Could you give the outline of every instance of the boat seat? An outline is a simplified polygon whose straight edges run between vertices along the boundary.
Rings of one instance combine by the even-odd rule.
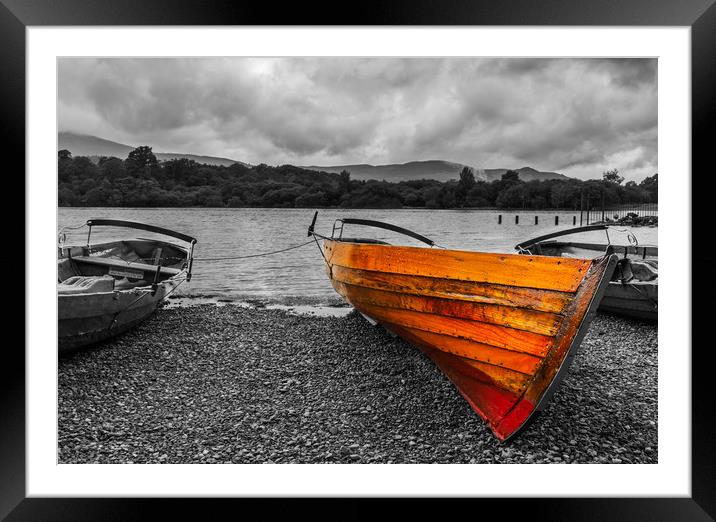
[[[640,281],[652,281],[658,278],[658,270],[650,263],[642,261],[637,261],[631,260],[631,270],[634,276],[634,278]]]
[[[110,267],[108,268],[139,270],[148,274],[152,276],[143,278],[152,280],[157,266],[144,263],[128,262],[120,259],[116,259],[94,256],[76,256],[71,259],[78,263],[84,263]],[[162,267],[160,271],[160,275],[171,277],[180,273],[181,269],[166,267]]]
[[[72,258],[63,258],[58,260],[57,272],[58,274],[58,282],[64,281],[78,274],[76,267],[71,259]]]
[[[115,279],[114,290],[125,290],[150,285],[151,282],[144,280],[137,280],[133,281],[127,278]]]
[[[634,282],[648,282],[658,280],[658,269],[654,267],[651,262],[637,261],[627,258],[621,258],[618,262],[611,279],[613,281],[619,281],[623,283]]]
[[[58,284],[58,294],[96,293],[113,291],[114,287],[114,278],[110,276],[73,276]]]

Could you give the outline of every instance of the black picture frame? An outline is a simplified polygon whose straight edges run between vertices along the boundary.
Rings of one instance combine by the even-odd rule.
[[[15,194],[24,193],[25,151],[25,29],[29,26],[154,25],[566,25],[583,26],[687,26],[691,28],[692,62],[692,171],[709,175],[712,161],[710,132],[716,118],[716,0],[540,0],[504,0],[497,2],[362,1],[353,5],[325,2],[276,4],[252,2],[181,0],[0,0],[0,134],[4,147],[3,182],[9,198],[20,200]],[[1,402],[0,417],[0,517],[9,520],[125,520],[175,516],[211,518],[226,508],[231,519],[238,515],[236,502],[244,514],[260,508],[262,514],[293,512],[334,515],[344,518],[364,518],[367,513],[386,509],[384,499],[298,499],[266,502],[255,499],[119,499],[25,498],[25,358],[17,343],[6,341],[0,372]],[[511,518],[568,520],[713,520],[716,515],[716,436],[713,426],[711,373],[712,343],[707,341],[692,349],[692,494],[690,498],[598,498],[464,499],[450,500],[450,509],[478,510],[484,515],[495,509]],[[23,267],[23,277],[18,276],[19,245],[13,245],[16,255],[0,257],[4,274],[14,274],[7,290],[13,297],[6,326],[24,324],[24,282],[29,275]],[[448,516],[442,501],[431,499],[400,499],[400,510],[426,513],[435,507]],[[17,223],[18,210],[11,205],[3,205],[4,224]],[[707,225],[694,214],[692,238],[708,237],[700,232]],[[709,321],[692,301],[692,325]],[[18,226],[14,224],[12,233],[19,235]],[[685,346],[664,349],[690,349]]]

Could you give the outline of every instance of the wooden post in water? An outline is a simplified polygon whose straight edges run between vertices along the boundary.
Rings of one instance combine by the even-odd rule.
[[[601,216],[601,221],[604,222],[605,218],[605,200],[604,189],[602,186],[601,197],[601,205],[602,209]]]
[[[538,217],[539,216],[535,215],[535,225],[538,225]]]
[[[573,218],[573,226],[576,226],[576,215],[574,215]]]
[[[519,224],[519,215],[515,215],[515,224]]]
[[[559,216],[555,216],[555,225],[556,227],[559,223]]]
[[[502,214],[498,215],[498,225],[502,224],[502,215],[500,215]]]

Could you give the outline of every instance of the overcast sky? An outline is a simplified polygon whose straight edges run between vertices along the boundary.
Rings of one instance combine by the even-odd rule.
[[[93,135],[134,146],[149,144],[157,152],[182,152],[226,157],[251,163],[321,165],[401,163],[416,160],[443,159],[482,168],[516,168],[527,166],[585,179],[599,177],[604,170],[616,168],[628,179],[640,180],[657,172],[657,59],[347,58],[65,58],[58,60],[58,129]]]

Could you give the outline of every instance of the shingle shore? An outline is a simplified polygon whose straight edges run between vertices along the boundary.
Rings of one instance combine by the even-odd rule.
[[[231,305],[201,305],[184,308],[163,308],[138,328],[95,349],[79,352],[59,360],[59,462],[64,463],[527,463],[657,463],[657,326],[598,313],[568,374],[546,408],[522,433],[508,443],[500,443],[449,381],[421,351],[367,322],[355,312],[343,318],[298,316],[279,310],[254,309]]]

